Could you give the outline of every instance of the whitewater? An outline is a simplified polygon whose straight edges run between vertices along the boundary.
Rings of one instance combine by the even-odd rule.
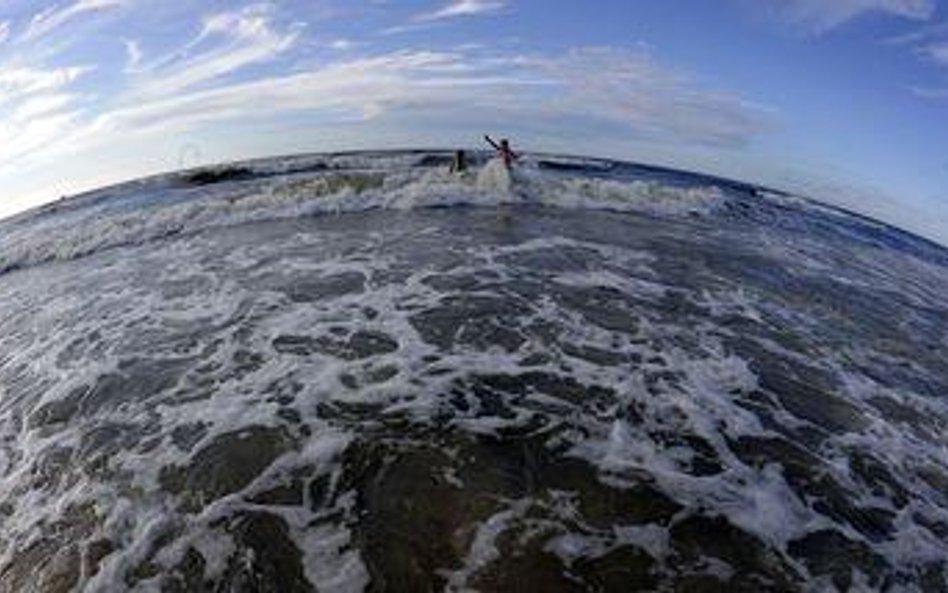
[[[59,201],[0,223],[0,591],[171,591],[600,590],[948,590],[948,272],[948,251],[908,233],[807,199],[728,180],[600,159],[531,154],[513,172],[478,153],[469,172],[451,175],[445,151],[404,151],[279,157],[166,174]]]

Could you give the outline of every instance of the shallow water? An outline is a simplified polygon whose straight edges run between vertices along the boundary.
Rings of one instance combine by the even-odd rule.
[[[404,168],[389,155],[356,164],[375,183],[322,180],[323,171],[214,185],[203,194],[159,179],[154,186],[119,189],[103,202],[19,220],[1,256],[15,268],[0,279],[0,591],[135,590],[339,591],[514,590],[945,590],[948,552],[948,356],[948,271],[940,248],[854,217],[773,196],[743,195],[733,188],[640,186],[634,179],[608,179],[606,187],[576,171],[528,171],[513,193]],[[97,236],[74,221],[94,221]]]

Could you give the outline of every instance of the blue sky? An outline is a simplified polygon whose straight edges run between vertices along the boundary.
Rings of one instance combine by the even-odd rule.
[[[607,156],[693,169],[775,185],[863,212],[948,244],[948,7],[931,0],[287,0],[269,2],[105,0],[0,0],[0,214],[8,214],[77,191],[160,171],[238,158],[307,151],[410,146],[476,146],[483,131],[509,136],[523,149]]]

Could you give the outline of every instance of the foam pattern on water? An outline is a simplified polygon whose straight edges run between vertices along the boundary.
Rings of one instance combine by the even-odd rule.
[[[526,171],[510,180],[501,168],[460,181],[435,171],[395,170],[340,182],[325,174],[277,176],[141,211],[97,220],[108,240],[75,228],[66,247],[0,279],[0,590],[258,590],[265,585],[281,591],[445,590],[622,590],[632,582],[645,589],[728,586],[740,590],[945,590],[948,528],[948,446],[946,268],[926,259],[849,239],[849,232],[820,236],[716,216],[725,197],[708,190],[680,190]],[[57,239],[20,230],[20,244],[53,245]],[[480,208],[418,208],[461,204]]]
[[[289,159],[261,162],[253,169],[236,166],[238,171],[248,171],[246,181],[194,187],[185,177],[163,176],[115,190],[99,192],[74,199],[81,209],[68,202],[43,209],[27,223],[7,224],[0,242],[0,269],[15,269],[49,261],[72,259],[115,246],[144,243],[167,236],[197,232],[207,228],[311,215],[372,210],[535,203],[554,207],[649,212],[661,215],[698,215],[710,213],[724,200],[721,191],[713,187],[682,189],[644,181],[623,181],[547,174],[528,166],[511,174],[495,159],[478,170],[459,175],[449,174],[445,168],[417,167],[418,156],[349,155],[314,159]],[[280,175],[281,170],[304,172]]]

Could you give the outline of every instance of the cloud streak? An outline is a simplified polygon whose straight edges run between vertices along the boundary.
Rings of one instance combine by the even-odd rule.
[[[177,94],[188,89],[212,82],[251,65],[272,60],[292,47],[298,36],[298,31],[279,31],[273,27],[271,9],[268,5],[255,5],[241,10],[214,14],[205,19],[200,33],[182,50],[160,59],[150,66],[140,65],[136,68],[137,81],[131,93],[137,102],[144,97],[157,97]],[[137,57],[139,65],[142,59],[140,50]]]
[[[506,4],[504,1],[496,0],[454,0],[454,1],[434,11],[417,15],[413,20],[417,22],[429,22],[464,17],[483,15],[497,12],[505,8]]]
[[[138,42],[134,40],[124,40],[123,43],[126,50],[126,60],[125,73],[133,73],[139,70],[140,65],[142,61],[143,55],[142,51]]]
[[[885,15],[913,21],[931,21],[937,12],[937,0],[768,0],[770,8],[777,11],[781,19],[816,35],[822,35],[867,15]],[[893,36],[883,40],[885,44],[896,47],[909,46],[919,58],[939,66],[948,67],[948,22],[928,23],[909,32]],[[915,96],[924,99],[942,99],[947,95],[943,89],[927,87],[922,85],[913,85],[907,89]]]
[[[926,20],[932,17],[936,8],[935,0],[768,0],[770,7],[778,12],[781,17],[797,26],[818,34],[827,32],[862,16],[873,14],[882,14],[914,20]]]
[[[924,50],[925,55],[936,63],[942,66],[948,67],[948,41],[941,41],[927,46]]]
[[[740,148],[772,127],[776,115],[763,107],[743,100],[734,94],[704,87],[687,74],[654,59],[651,54],[643,50],[618,50],[610,48],[581,48],[562,56],[526,59],[526,64],[533,64],[552,81],[558,90],[545,104],[546,108],[564,114],[585,114],[621,127],[643,138],[658,142],[683,142],[723,148]]]
[[[127,0],[77,0],[65,6],[56,5],[35,14],[22,37],[22,41],[31,41],[46,35],[70,21],[84,14],[106,10],[124,5]]]
[[[948,34],[948,22],[943,22],[931,25],[906,33],[891,37],[885,41],[890,45],[914,45],[942,37]]]
[[[909,89],[916,96],[925,99],[934,99],[939,100],[944,99],[948,99],[948,88],[934,88],[914,86]]]
[[[84,74],[89,72],[92,68],[81,66],[74,66],[44,69],[25,66],[11,66],[0,64],[0,106],[18,101],[31,96],[46,92],[57,91],[71,84]]]
[[[939,22],[886,40],[887,44],[900,47],[904,46],[910,47],[917,57],[931,65],[941,68],[948,68],[948,22]],[[948,89],[943,81],[934,85],[914,85],[908,88],[917,98],[941,100],[948,97]]]

